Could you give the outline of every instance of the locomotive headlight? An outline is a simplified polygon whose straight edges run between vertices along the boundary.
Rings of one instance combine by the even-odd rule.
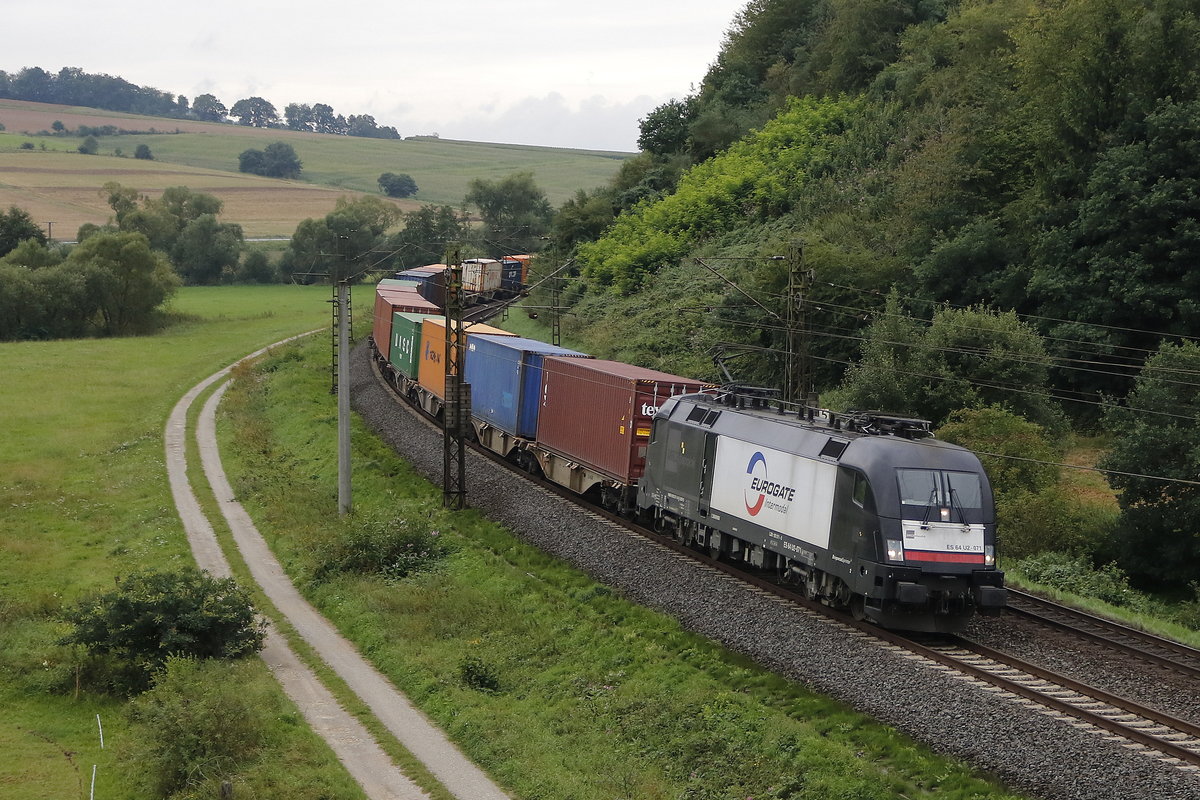
[[[995,556],[994,545],[985,545],[984,549],[985,563],[986,566],[995,566]]]
[[[900,540],[890,540],[886,540],[887,554],[888,561],[904,562],[904,553],[903,542]]]
[[[942,522],[950,522],[950,517],[951,509],[948,507],[940,507],[940,518]]]

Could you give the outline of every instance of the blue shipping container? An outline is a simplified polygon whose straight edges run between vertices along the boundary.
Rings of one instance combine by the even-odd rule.
[[[501,290],[515,293],[520,291],[521,287],[521,277],[523,269],[522,262],[514,260],[501,260]]]
[[[471,386],[473,415],[510,434],[534,439],[540,406],[543,359],[546,355],[591,358],[585,354],[526,338],[469,333],[464,379]]]

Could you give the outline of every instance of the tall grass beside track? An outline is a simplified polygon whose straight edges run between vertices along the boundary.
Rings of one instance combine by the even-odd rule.
[[[169,412],[184,392],[204,377],[263,345],[329,323],[328,288],[283,286],[242,288],[186,288],[179,293],[172,308],[176,323],[158,336],[132,338],[0,344],[0,660],[0,797],[11,800],[89,796],[92,766],[97,765],[96,798],[140,798],[129,780],[139,767],[124,760],[129,744],[120,700],[75,690],[70,653],[54,643],[66,632],[54,618],[60,608],[94,590],[109,590],[120,576],[142,569],[168,569],[193,563],[169,492],[163,459],[162,430]],[[359,792],[283,697],[257,658],[249,671],[272,697],[270,751],[235,782],[241,796],[355,798]],[[105,733],[105,750],[99,749],[98,713]]]
[[[348,522],[336,517],[335,414],[328,395],[325,345],[308,339],[273,354],[240,378],[227,396],[219,424],[224,459],[237,492],[299,586],[378,666],[476,760],[521,798],[665,800],[675,798],[999,798],[1012,796],[951,760],[933,754],[894,731],[776,676],[686,631],[673,620],[626,601],[578,571],[557,562],[470,510],[453,515],[440,509],[440,491],[416,474],[356,421],[354,429],[354,514]],[[320,556],[364,518],[395,516],[437,532],[451,553],[431,568],[396,581],[355,573],[326,573]]]

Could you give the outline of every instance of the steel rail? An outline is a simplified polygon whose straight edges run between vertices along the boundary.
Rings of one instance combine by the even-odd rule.
[[[1156,635],[1018,590],[1009,589],[1009,602],[1006,613],[1032,619],[1039,623],[1095,641],[1166,668],[1174,670],[1191,677],[1200,678],[1200,650]]]

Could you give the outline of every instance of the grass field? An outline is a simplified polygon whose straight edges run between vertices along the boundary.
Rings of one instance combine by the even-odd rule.
[[[15,205],[29,211],[38,222],[54,221],[56,238],[72,238],[83,222],[104,223],[111,214],[98,189],[113,180],[153,195],[169,186],[183,185],[215,195],[225,201],[224,220],[242,224],[248,236],[290,235],[300,220],[325,215],[339,196],[378,192],[377,178],[382,172],[409,173],[421,189],[414,198],[398,203],[407,210],[421,203],[460,205],[472,178],[496,179],[517,171],[529,171],[554,205],[559,205],[579,189],[605,184],[629,154],[431,139],[379,140],[134,116],[42,104],[0,101],[0,209]],[[261,149],[275,140],[292,144],[304,166],[301,181],[285,181],[260,178],[237,172],[238,154],[249,148]],[[102,137],[99,155],[85,156],[75,151],[81,140],[74,136],[38,136],[59,119],[72,131],[80,125],[113,125],[128,130],[162,132]],[[138,144],[149,145],[155,161],[139,161],[131,157]],[[119,147],[125,157],[113,155]],[[34,149],[20,149],[28,142]]]
[[[166,568],[192,562],[168,489],[163,460],[162,430],[168,413],[180,396],[200,379],[262,345],[328,323],[328,288],[282,286],[257,288],[184,289],[175,300],[174,311],[186,319],[158,337],[0,344],[0,417],[6,422],[0,449],[0,671],[0,797],[11,800],[51,797],[86,797],[92,764],[98,765],[96,797],[129,797],[117,759],[124,733],[120,702],[87,694],[75,698],[66,653],[53,643],[65,632],[55,620],[57,610],[91,590],[112,587],[117,577],[144,567]],[[281,750],[300,780],[318,787],[344,780],[305,728],[288,716],[280,722],[281,737],[301,737]],[[97,714],[102,716],[107,748],[99,750]],[[356,791],[331,790],[330,797],[356,798]],[[272,684],[263,667],[255,679]]]

